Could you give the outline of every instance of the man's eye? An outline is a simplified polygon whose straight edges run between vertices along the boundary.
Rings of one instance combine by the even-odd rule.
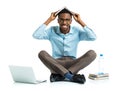
[[[70,19],[60,19],[60,21],[70,21]]]

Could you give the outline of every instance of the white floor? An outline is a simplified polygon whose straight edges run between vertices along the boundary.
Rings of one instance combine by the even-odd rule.
[[[75,83],[65,82],[61,82],[51,83],[48,81],[49,82],[33,85],[35,84],[30,84],[14,83],[10,82],[8,85],[8,83],[4,86],[3,90],[8,91],[8,90],[13,91],[19,91],[17,90],[22,91],[28,91],[26,90],[33,91],[46,91],[51,90],[49,91],[54,91],[58,90],[61,91],[72,90],[70,91],[75,90],[73,91],[78,90],[88,91],[91,90],[95,91],[98,90],[96,91],[105,90],[111,90],[111,88],[115,87],[113,86],[112,85],[109,80],[103,81],[97,81],[87,80],[87,82],[83,85]]]
[[[119,86],[119,74],[117,74],[117,71],[112,71],[116,69],[117,69],[118,66],[116,65],[113,70],[109,69],[108,70],[109,75],[110,75],[109,79],[103,80],[94,80],[88,79],[89,72],[90,73],[95,72],[95,70],[91,71],[89,71],[95,67],[94,64],[96,64],[94,61],[91,65],[81,71],[80,72],[80,73],[84,73],[86,77],[87,80],[85,84],[81,84],[69,82],[56,82],[52,83],[49,81],[49,77],[50,73],[49,73],[48,69],[47,69],[42,65],[41,64],[39,65],[43,68],[39,69],[38,68],[40,67],[34,66],[33,67],[34,71],[37,79],[42,80],[44,79],[48,81],[43,83],[37,84],[29,84],[19,83],[15,83],[12,78],[9,70],[8,65],[1,66],[0,71],[0,89],[4,90],[5,91],[29,91],[27,90],[32,91],[46,91],[48,90],[53,91],[60,90],[58,91],[63,91],[70,90],[70,91],[74,90],[79,91],[77,90],[82,91],[80,90],[85,91],[89,91],[91,90],[96,91],[96,90],[98,91],[107,90],[105,91],[109,90],[114,89],[118,91],[119,91],[120,87]],[[43,71],[44,69],[44,73]]]
[[[2,88],[0,88],[1,89],[3,89],[5,91],[29,91],[27,90],[32,91],[49,91],[47,90],[54,91],[58,90],[61,91],[71,90],[69,91],[75,90],[73,91],[78,90],[76,91],[80,90],[84,91],[88,91],[92,90],[94,91],[98,90],[96,91],[101,91],[110,90],[114,88],[115,89],[118,91],[119,91],[118,88],[119,90],[119,85],[110,79],[106,80],[102,80],[96,81],[88,79],[87,78],[87,82],[86,83],[82,85],[82,84],[73,83],[69,82],[58,82],[50,83],[49,80],[47,82],[38,84],[32,84],[16,83],[12,82],[14,81],[9,80],[5,80],[3,84],[3,81],[1,85]]]

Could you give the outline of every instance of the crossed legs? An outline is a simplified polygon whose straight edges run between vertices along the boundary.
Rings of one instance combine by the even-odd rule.
[[[40,54],[39,52],[38,56],[40,59],[44,64],[44,66],[45,64],[47,68],[48,66],[48,70],[49,68],[51,72],[56,72],[54,73],[61,74],[63,76],[68,72],[70,72],[74,74],[78,73],[78,71],[79,71],[87,66],[96,58],[96,53],[92,50],[90,50],[87,52],[82,56],[76,59],[75,60],[70,58],[71,57],[65,57],[57,59],[55,59],[51,56],[45,51],[40,51]]]

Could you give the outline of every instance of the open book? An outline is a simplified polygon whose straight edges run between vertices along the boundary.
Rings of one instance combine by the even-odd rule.
[[[75,14],[66,7],[64,7],[62,8],[56,12],[55,16],[56,16],[64,9],[66,9],[68,11],[72,14]]]

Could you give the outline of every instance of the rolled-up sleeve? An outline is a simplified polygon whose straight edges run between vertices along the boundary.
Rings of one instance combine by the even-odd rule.
[[[43,23],[40,27],[39,26],[37,30],[36,28],[36,30],[33,34],[32,36],[37,39],[48,39],[48,30],[45,28],[48,27],[44,24]]]
[[[84,28],[83,26],[83,30],[82,35],[80,32],[80,39],[82,40],[93,41],[97,39],[95,38],[97,38],[95,33],[94,33],[92,29],[91,30],[88,26],[85,26]]]

